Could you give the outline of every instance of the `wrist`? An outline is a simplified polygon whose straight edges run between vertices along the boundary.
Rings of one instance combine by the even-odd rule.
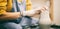
[[[21,13],[22,16],[26,16],[26,11],[24,11],[22,12]]]

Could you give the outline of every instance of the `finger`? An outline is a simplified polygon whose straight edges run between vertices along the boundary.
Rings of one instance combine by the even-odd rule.
[[[41,8],[43,11],[47,10],[47,7],[45,6]]]
[[[45,8],[41,8],[41,11],[45,11]]]
[[[47,10],[49,8],[46,6],[43,7]]]

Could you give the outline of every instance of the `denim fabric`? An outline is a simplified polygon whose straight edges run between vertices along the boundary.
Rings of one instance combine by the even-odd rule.
[[[18,24],[11,22],[8,22],[0,24],[0,29],[22,29],[22,28],[20,24]]]
[[[20,23],[20,25],[21,25],[23,29],[39,29],[38,22],[38,20],[36,19],[32,19],[32,18],[28,16],[24,16],[23,18],[22,16],[22,19]]]
[[[31,24],[32,19],[28,16],[24,16],[23,18],[22,16],[22,19],[20,23],[22,26],[30,26]]]

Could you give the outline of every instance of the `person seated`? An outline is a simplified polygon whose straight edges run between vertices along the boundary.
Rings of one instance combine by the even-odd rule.
[[[35,14],[39,14],[41,11],[42,8],[38,8],[39,9],[29,10],[29,11],[22,11],[22,12],[11,12],[11,10],[15,10],[15,6],[17,5],[15,4],[16,0],[13,0],[13,3],[12,0],[9,0],[7,1],[7,0],[0,0],[1,3],[0,4],[2,5],[3,8],[1,10],[3,10],[3,11],[0,11],[0,28],[3,29],[1,27],[5,27],[5,29],[22,29],[22,27],[21,27],[20,23],[18,24],[15,23],[15,20],[17,20],[18,18],[21,18],[21,14],[22,16],[30,16],[33,17]],[[20,8],[21,7],[20,4],[18,4],[19,5],[19,7],[16,7],[16,10],[17,10],[17,8]],[[43,7],[44,9],[45,10],[46,7]],[[6,4],[6,5],[3,5],[3,4]],[[12,4],[14,4],[13,6]],[[5,2],[2,2],[5,1]],[[14,7],[11,7],[14,6]],[[11,9],[14,8],[14,9]],[[5,3],[5,2],[7,2]],[[32,13],[32,12],[34,12]],[[27,6],[28,6],[28,5]],[[5,7],[6,6],[6,7]],[[1,7],[0,7],[1,8]],[[20,10],[20,9],[19,9]],[[2,13],[3,12],[3,13]]]

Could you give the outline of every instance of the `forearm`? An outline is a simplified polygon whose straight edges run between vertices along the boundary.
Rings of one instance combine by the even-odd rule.
[[[25,11],[23,12],[23,16],[31,16],[32,17],[41,13],[41,11],[39,10],[31,10],[29,11]]]
[[[21,12],[8,12],[6,13],[2,16],[0,16],[0,20],[11,20],[19,18],[21,16],[20,13]]]
[[[2,15],[4,16],[0,16],[0,20],[11,20],[16,19],[22,16],[21,15],[23,13],[18,12],[7,12]],[[36,12],[32,10],[30,11],[24,11],[23,14],[23,16],[33,16],[35,13]],[[32,14],[32,12],[33,12],[33,13]]]
[[[23,15],[25,16],[29,16],[34,17],[32,16],[38,15],[42,12],[43,12],[49,8],[46,6],[42,6],[44,7],[38,7],[29,11],[24,12]]]
[[[2,20],[6,19],[7,20],[11,20],[16,19],[20,17],[22,16],[20,15],[27,16],[31,16],[32,17],[36,15],[41,13],[42,11],[40,10],[45,10],[47,8],[43,7],[43,9],[40,8],[28,11],[25,11],[21,13],[19,12],[8,12],[6,13],[2,16],[0,16],[0,21],[2,18]]]
[[[41,9],[42,8],[38,7],[36,8],[35,8],[31,10],[27,11],[22,14],[25,16],[31,16],[32,17],[41,13]]]

